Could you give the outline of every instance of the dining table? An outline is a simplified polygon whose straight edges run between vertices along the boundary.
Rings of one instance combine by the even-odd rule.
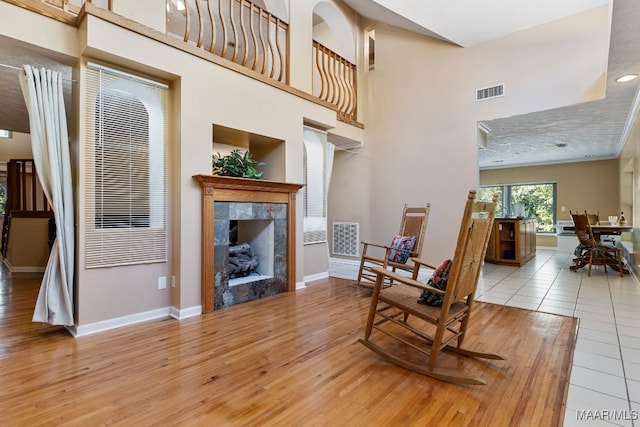
[[[613,225],[609,224],[592,224],[591,228],[594,234],[605,235],[619,235],[623,232],[628,232],[633,231],[633,227],[627,224],[623,225],[617,224]],[[571,231],[575,231],[575,228],[572,226],[566,226],[563,230]]]

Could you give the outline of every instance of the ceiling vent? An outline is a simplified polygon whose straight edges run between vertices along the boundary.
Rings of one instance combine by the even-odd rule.
[[[504,83],[499,85],[491,86],[492,87],[481,88],[476,90],[476,101],[481,101],[495,98],[504,96]]]

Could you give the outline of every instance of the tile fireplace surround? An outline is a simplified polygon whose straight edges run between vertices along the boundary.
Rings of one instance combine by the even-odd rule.
[[[202,273],[202,309],[203,313],[259,298],[295,290],[296,273],[295,268],[295,195],[303,185],[270,181],[205,175],[197,175],[193,177],[198,181],[202,190]],[[273,243],[268,245],[273,252],[269,258],[273,265],[267,268],[271,274],[254,281],[243,280],[241,284],[230,284],[228,263],[229,253],[229,222],[237,219],[241,223],[248,222],[268,230],[261,233],[269,235]]]

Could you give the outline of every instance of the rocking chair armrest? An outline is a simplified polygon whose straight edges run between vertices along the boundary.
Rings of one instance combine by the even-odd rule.
[[[416,252],[414,250],[404,249],[405,248],[394,247],[387,245],[373,243],[363,242],[359,242],[362,244],[366,247],[369,246],[373,246],[379,248],[385,249],[388,253],[389,250],[394,250],[404,252],[411,254]]]
[[[426,261],[416,257],[412,257],[411,260],[412,260],[414,264],[427,267],[434,270],[438,267],[436,266],[431,264]]]
[[[373,267],[372,270],[376,275],[380,275],[385,276],[390,279],[395,283],[396,282],[409,286],[422,290],[430,290],[434,291],[438,293],[443,293],[442,291],[433,288],[419,281],[407,276],[403,275],[397,273],[380,267]],[[384,281],[380,281],[381,285]]]
[[[416,257],[412,257],[411,259],[414,267],[413,270],[412,279],[417,280],[421,266],[425,266],[433,270],[434,270],[438,267],[426,262],[426,261]]]

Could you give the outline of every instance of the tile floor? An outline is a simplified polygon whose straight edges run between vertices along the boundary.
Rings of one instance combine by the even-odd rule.
[[[573,257],[571,253],[558,252],[547,248],[538,248],[536,257],[520,268],[485,263],[478,288],[476,300],[580,318],[568,395],[564,426],[640,426],[640,284],[630,275],[621,278],[617,272],[609,270],[605,273],[603,267],[594,267],[590,278],[585,269],[575,272],[569,270]],[[330,266],[330,276],[353,279],[357,277],[357,264],[333,259]]]

